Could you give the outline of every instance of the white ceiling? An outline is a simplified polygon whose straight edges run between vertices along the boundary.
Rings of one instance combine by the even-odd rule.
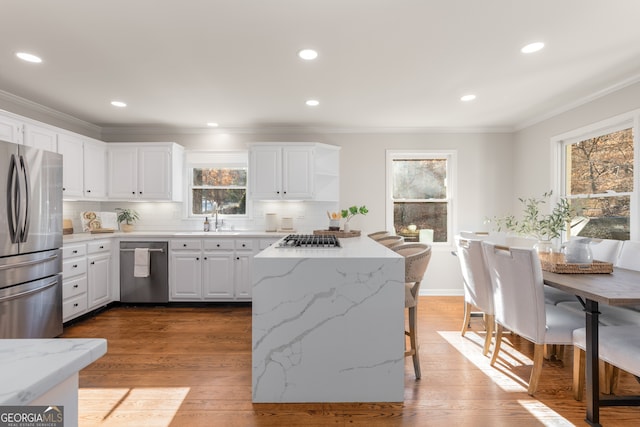
[[[123,126],[150,127],[204,128],[207,121],[219,122],[221,128],[236,129],[263,127],[309,127],[317,129],[470,129],[503,130],[516,129],[610,90],[640,80],[640,1],[634,0],[120,0],[99,1],[73,0],[2,1],[0,16],[0,90],[106,128]],[[299,48],[316,48],[321,56],[314,62],[304,62],[295,55]],[[38,65],[22,62],[13,55],[20,50],[40,55],[45,61]],[[527,56],[518,49],[532,41],[544,41],[546,49]],[[467,93],[477,94],[477,100],[463,104],[458,98]],[[320,106],[311,109],[303,103],[311,97],[320,100]],[[115,98],[129,103],[123,110],[110,105]]]

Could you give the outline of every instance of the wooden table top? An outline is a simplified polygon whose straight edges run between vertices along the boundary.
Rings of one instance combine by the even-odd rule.
[[[584,298],[614,306],[629,305],[640,305],[640,271],[631,270],[614,267],[613,273],[607,274],[562,274],[543,271],[544,283],[548,285]]]

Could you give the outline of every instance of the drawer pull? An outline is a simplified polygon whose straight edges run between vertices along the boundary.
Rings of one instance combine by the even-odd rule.
[[[74,303],[74,307],[78,307],[80,305],[78,303]]]
[[[77,284],[73,285],[73,288],[78,288],[79,286],[80,285]]]
[[[93,261],[89,264],[94,265],[95,265],[95,262]]]
[[[220,244],[215,245],[218,247],[220,247]]]
[[[78,250],[73,250],[72,252],[73,254],[77,254],[78,252]]]
[[[79,265],[75,264],[71,267],[76,268],[78,268],[78,266]]]
[[[98,247],[101,249],[104,249],[104,246],[102,245]]]

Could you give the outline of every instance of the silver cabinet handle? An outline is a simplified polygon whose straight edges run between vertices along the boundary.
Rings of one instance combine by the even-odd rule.
[[[13,295],[8,296],[3,298],[0,298],[0,302],[2,302],[10,300],[19,298],[40,292],[53,286],[57,284],[59,280],[55,279],[53,281],[41,287],[23,292]]]
[[[56,254],[52,254],[54,255],[51,255],[47,258],[27,261],[21,262],[15,264],[5,265],[0,266],[0,270],[4,270],[12,268],[19,267],[27,266],[41,263],[53,260],[57,258],[59,256]]]

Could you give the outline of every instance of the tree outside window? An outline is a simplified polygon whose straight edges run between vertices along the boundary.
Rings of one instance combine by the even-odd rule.
[[[192,198],[191,215],[212,215],[217,207],[219,213],[229,215],[246,215],[247,168],[192,168],[192,179],[191,192]]]
[[[565,150],[565,193],[582,221],[572,233],[583,237],[630,240],[631,197],[634,191],[634,159],[633,128],[625,128],[587,139],[566,143]]]

